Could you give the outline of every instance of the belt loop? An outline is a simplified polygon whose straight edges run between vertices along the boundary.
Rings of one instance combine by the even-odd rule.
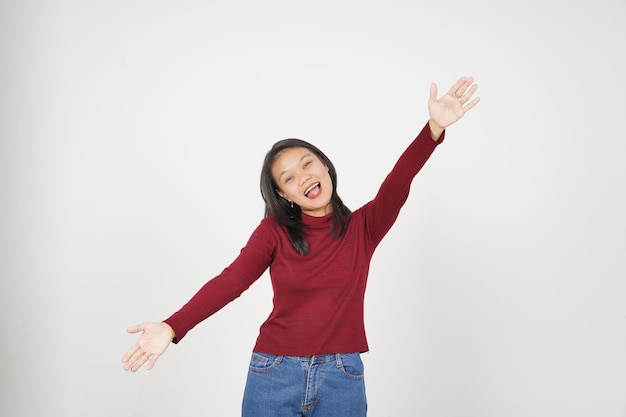
[[[335,353],[336,359],[336,364],[337,368],[341,368],[343,367],[341,358],[341,354],[337,353],[336,355]]]

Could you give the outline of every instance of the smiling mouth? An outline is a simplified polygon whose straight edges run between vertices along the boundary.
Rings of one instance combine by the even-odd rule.
[[[321,186],[319,182],[317,182],[306,189],[304,195],[308,198],[310,193],[311,195],[311,197],[315,197],[319,194],[319,190]]]

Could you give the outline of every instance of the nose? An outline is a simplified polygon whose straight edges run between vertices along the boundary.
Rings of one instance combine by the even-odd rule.
[[[311,175],[307,173],[301,173],[299,177],[300,181],[299,182],[300,185],[304,185],[311,177]]]

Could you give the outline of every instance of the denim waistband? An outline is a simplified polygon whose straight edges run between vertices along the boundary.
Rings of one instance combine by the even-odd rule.
[[[351,353],[345,353],[341,354],[337,352],[336,354],[332,354],[308,356],[289,356],[285,355],[284,357],[287,358],[300,361],[305,362],[312,364],[326,363],[327,362],[335,361],[341,362],[341,355],[346,355]]]

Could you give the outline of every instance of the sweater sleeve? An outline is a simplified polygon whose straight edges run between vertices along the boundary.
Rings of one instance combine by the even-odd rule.
[[[178,343],[191,329],[204,320],[218,311],[230,302],[237,298],[257,280],[269,266],[273,258],[276,245],[275,233],[270,223],[266,217],[255,230],[242,250],[235,260],[218,275],[204,284],[194,296],[179,310],[168,318],[164,322],[171,326],[175,334],[174,343]]]
[[[401,155],[395,165],[382,184],[377,194],[373,200],[366,204],[365,211],[367,230],[375,247],[379,243],[395,222],[401,209],[408,197],[412,181],[427,161],[438,145],[444,141],[445,131],[437,142],[432,139],[430,128],[427,122],[422,130]]]

